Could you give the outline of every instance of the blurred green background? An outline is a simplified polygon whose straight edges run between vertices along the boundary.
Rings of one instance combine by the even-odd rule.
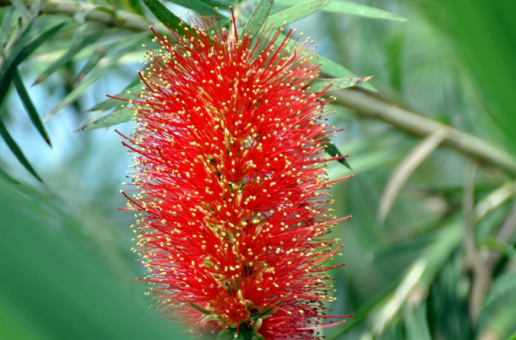
[[[366,7],[337,7],[348,2],[336,0],[330,6],[291,24],[315,41],[318,53],[360,76],[375,76],[370,82],[377,90],[377,94],[354,88],[344,91],[355,95],[359,103],[351,106],[343,92],[335,92],[333,126],[346,129],[333,140],[350,162],[356,177],[333,187],[337,216],[353,215],[353,219],[336,225],[334,233],[346,246],[342,252],[346,266],[333,271],[338,300],[331,305],[336,315],[355,314],[346,324],[323,330],[328,339],[478,339],[483,340],[516,339],[516,167],[516,76],[516,34],[515,5],[512,1],[460,0],[373,0],[352,2],[387,11],[377,13]],[[144,284],[129,281],[143,275],[131,251],[133,215],[116,209],[126,204],[120,192],[130,160],[113,127],[74,133],[77,128],[100,117],[104,111],[84,112],[89,108],[124,89],[135,77],[146,49],[140,45],[151,36],[143,30],[156,19],[139,0],[120,0],[77,2],[67,8],[62,2],[0,0],[2,66],[18,49],[22,52],[55,24],[66,24],[22,59],[13,59],[40,119],[52,113],[44,125],[53,148],[45,143],[34,115],[29,119],[12,66],[0,73],[0,274],[0,339],[179,339],[176,328],[154,312]],[[233,4],[244,22],[258,1],[181,1],[164,2],[173,12],[182,15],[187,9],[209,15],[217,5],[225,23],[228,4]],[[391,108],[401,108],[412,117],[426,117],[455,133],[462,130],[455,144],[439,134],[423,136],[414,132],[425,121],[416,119],[410,127],[389,120]],[[303,1],[276,0],[271,13],[282,12]],[[368,112],[370,102],[381,106],[388,118],[379,120]],[[351,173],[339,163],[331,165],[331,180]],[[115,127],[127,135],[132,131],[132,122]],[[495,151],[508,166],[489,160]],[[99,13],[117,18],[106,25]],[[23,30],[31,21],[33,26],[25,40]],[[467,152],[469,145],[487,158]],[[27,169],[31,169],[43,179],[40,183]],[[45,80],[31,88],[36,79]]]

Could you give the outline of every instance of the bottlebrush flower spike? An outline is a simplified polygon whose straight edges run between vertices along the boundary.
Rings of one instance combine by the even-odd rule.
[[[308,93],[307,86],[319,75],[318,65],[311,64],[312,53],[306,43],[297,48],[288,48],[293,31],[282,41],[279,31],[268,28],[254,43],[249,35],[239,35],[233,19],[229,32],[212,19],[192,19],[192,28],[183,36],[172,32],[179,43],[175,44],[157,34],[155,39],[163,49],[148,53],[149,66],[141,75],[145,88],[139,99],[133,101],[137,125],[133,138],[125,137],[124,143],[134,155],[133,184],[139,189],[133,197],[127,196],[129,209],[137,211],[138,251],[150,274],[143,281],[153,283],[151,290],[164,313],[187,324],[200,336],[247,339],[316,339],[318,329],[344,322],[326,323],[326,319],[348,317],[325,315],[329,309],[322,303],[335,300],[328,294],[334,291],[327,275],[327,264],[342,247],[330,249],[338,240],[329,238],[330,226],[340,221],[329,215],[331,199],[328,189],[333,183],[328,181],[323,138],[332,132],[321,121],[326,115],[324,93]],[[275,41],[281,41],[280,47],[274,47]]]

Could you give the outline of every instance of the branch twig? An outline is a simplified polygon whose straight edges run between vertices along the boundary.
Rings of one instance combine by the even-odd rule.
[[[153,22],[143,16],[130,12],[119,10],[113,7],[82,2],[62,1],[41,1],[39,13],[44,14],[62,14],[72,17],[79,13],[85,13],[84,19],[88,21],[95,22],[122,29],[139,32],[149,31],[149,26],[153,25],[160,34],[167,34],[168,32],[165,27],[161,24]],[[11,6],[10,0],[0,0],[0,7],[5,6]],[[36,0],[30,0],[23,2],[30,6]]]
[[[440,123],[416,113],[406,110],[359,93],[353,90],[342,90],[335,92],[336,99],[333,103],[349,108],[356,112],[359,116],[380,120],[397,128],[419,137],[427,137],[436,131],[444,129],[450,132],[442,144],[448,147],[466,155],[482,163],[491,165],[501,169],[511,176],[516,176],[516,160],[510,155],[499,148],[479,138],[449,126]]]

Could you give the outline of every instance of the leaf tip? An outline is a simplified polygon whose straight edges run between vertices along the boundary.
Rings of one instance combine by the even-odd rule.
[[[31,86],[32,87],[36,86],[37,85],[43,81],[45,80],[45,78],[40,76],[40,77],[37,78]]]

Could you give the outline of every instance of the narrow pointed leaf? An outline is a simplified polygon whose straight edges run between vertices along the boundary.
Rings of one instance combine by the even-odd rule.
[[[362,323],[363,320],[370,316],[371,310],[376,309],[389,297],[396,288],[400,282],[400,278],[397,278],[387,286],[373,296],[365,303],[358,308],[354,313],[353,317],[350,321],[345,324],[345,326],[331,337],[327,340],[338,340],[342,338],[342,336]]]
[[[320,63],[320,71],[336,78],[359,78],[359,77],[347,69],[343,66],[327,58],[317,54],[317,58],[313,63]],[[377,91],[372,85],[367,82],[362,82],[359,86],[368,90],[372,91],[377,92]]]
[[[83,81],[75,88],[42,120],[46,122],[49,120],[64,108],[76,100],[92,85],[98,80],[107,72],[112,69],[119,59],[122,56],[130,50],[132,50],[136,46],[141,44],[140,39],[121,49],[114,54],[105,65],[94,70],[94,71],[88,78]]]
[[[77,87],[82,80],[86,78],[86,77],[109,52],[117,48],[125,48],[123,47],[127,44],[124,43],[120,44],[116,44],[117,47],[113,49],[113,46],[108,47],[101,45],[95,50],[92,55],[88,61],[79,72],[76,77],[74,81],[73,88]],[[143,33],[145,34],[141,34],[136,37],[134,37],[135,41],[140,41],[135,39],[141,38],[147,40],[147,32]],[[140,82],[140,77],[137,77],[138,83]]]
[[[271,9],[274,2],[274,0],[260,0],[250,17],[248,21],[245,26],[245,32],[252,32],[252,35],[257,36],[259,32],[266,20],[269,15]]]
[[[196,304],[192,303],[189,304],[198,311],[204,314],[209,315],[213,313],[209,311]]]
[[[49,39],[63,27],[67,22],[61,22],[51,27],[32,40],[22,51],[16,61],[18,65],[27,58],[38,48]]]
[[[125,108],[124,109],[120,109],[113,112],[90,123],[86,123],[79,127],[75,132],[93,130],[93,129],[106,128],[115,125],[130,121],[134,117],[134,112],[129,109]]]
[[[262,317],[266,315],[272,311],[275,308],[269,307],[263,310],[259,313],[255,314],[251,317],[253,320],[257,320]],[[274,304],[276,306],[280,306],[284,301],[285,300],[281,300]]]
[[[0,74],[0,106],[3,102],[4,98],[5,98],[10,87],[11,80],[13,75],[12,69],[9,69]]]
[[[21,53],[28,43],[30,39],[30,31],[32,27],[32,24],[28,24],[22,31],[16,42],[13,46],[7,58],[0,68],[0,106],[3,102],[3,101],[7,94],[13,75],[13,70],[17,65],[17,61]]]
[[[65,107],[75,101],[92,85],[103,76],[103,75],[107,70],[107,68],[99,68],[89,78],[82,82],[67,95],[65,97],[44,119],[43,121],[46,122],[48,121]]]
[[[332,157],[340,157],[344,155],[340,152],[340,151],[330,139],[326,136],[325,136],[322,141],[325,142],[325,152]],[[338,162],[339,162],[346,167],[351,170],[353,170],[345,158],[343,159],[339,159]]]
[[[28,45],[30,38],[30,31],[32,27],[32,24],[28,24],[22,31],[18,38],[17,38],[16,42],[12,47],[10,52],[5,61],[2,65],[0,69],[0,78],[4,77],[5,74],[10,70],[17,60],[24,49]],[[2,27],[2,31],[5,29]]]
[[[367,76],[369,77],[355,78],[348,77],[344,78],[326,78],[322,79],[320,78],[313,81],[310,85],[308,91],[313,92],[318,92],[323,90],[331,85],[328,91],[334,91],[354,86],[358,86],[372,78],[372,76]]]
[[[33,18],[37,18],[38,15],[40,10],[42,0],[37,0],[33,2],[30,8],[30,11],[33,17]]]
[[[396,14],[392,13],[379,9],[367,6],[358,3],[343,1],[337,1],[322,9],[329,12],[339,13],[369,18],[378,19],[399,21],[403,22],[407,22],[408,20]]]
[[[99,47],[93,53],[88,61],[79,72],[76,77],[74,81],[73,88],[77,87],[80,82],[94,69],[103,57],[105,57],[108,51],[107,48],[103,47]]]
[[[4,140],[11,151],[22,165],[37,179],[42,183],[42,180],[30,164],[26,158],[18,145],[14,140],[8,131],[4,124],[0,118],[0,135]]]
[[[8,39],[11,20],[14,9],[14,7],[9,7],[6,11],[3,18],[0,33],[0,50],[3,52]]]
[[[352,72],[341,65],[321,55],[314,52],[314,57],[310,64],[319,64],[321,72],[333,77],[338,78],[360,78]],[[375,92],[378,92],[372,85],[367,82],[362,82],[359,86],[365,89]],[[288,45],[292,49],[299,48],[302,42],[301,43],[291,40]],[[276,46],[278,46],[282,43],[283,39],[278,39],[275,43]]]
[[[38,113],[32,101],[29,96],[19,73],[17,69],[15,69],[14,72],[13,82],[15,87],[22,102],[33,124],[36,128],[45,141],[51,146],[51,143],[48,135],[42,123]]]
[[[217,14],[213,7],[210,6],[200,0],[167,0],[171,2],[182,6],[193,10],[205,15],[215,16]]]
[[[31,22],[26,26],[18,38],[16,43],[7,57],[7,59],[0,69],[0,105],[1,105],[7,93],[13,74],[13,70],[36,50],[40,46],[61,28],[66,23],[62,22],[55,25],[46,30],[33,40],[29,42],[30,36],[30,31],[32,27]]]
[[[136,85],[131,84],[125,89],[121,92],[115,95],[114,97],[126,99],[132,98],[134,97],[133,93],[140,93],[142,89],[142,83],[141,85],[139,76],[136,80]],[[100,110],[104,111],[112,109],[116,107],[120,107],[121,101],[113,98],[109,98],[87,110],[85,112],[99,111]]]
[[[30,23],[24,27],[22,31],[16,40],[16,43],[12,47],[10,52],[5,61],[2,65],[0,76],[1,77],[5,72],[11,68],[11,67],[19,57],[23,50],[28,44],[31,37],[30,32],[32,28],[32,24]],[[3,26],[2,29],[3,31]]]
[[[144,16],[143,6],[139,0],[129,0],[131,10],[140,15]]]
[[[232,0],[201,0],[204,2],[208,5],[212,7],[223,6],[229,6],[232,4],[231,1]]]
[[[357,3],[345,1],[336,1],[322,8],[323,11],[358,16],[367,18],[389,20],[400,21],[404,22],[408,21],[407,19],[395,14],[379,9],[367,6]],[[287,5],[293,6],[299,4],[299,0],[276,0],[277,3]]]
[[[32,14],[25,5],[22,1],[18,0],[10,0],[10,1],[14,7],[20,11],[21,13],[27,20],[31,21],[33,20],[33,16]]]
[[[270,16],[268,21],[269,23],[278,27],[286,24],[294,22],[303,18],[317,11],[332,2],[334,0],[315,0],[296,5],[285,10]]]
[[[80,40],[77,44],[73,46],[59,58],[55,62],[50,65],[38,76],[36,80],[31,86],[34,86],[40,83],[46,79],[58,69],[62,66],[67,63],[78,53],[84,48],[93,43],[101,37],[104,33],[103,31],[99,31],[91,34],[87,36]]]
[[[156,18],[166,26],[170,28],[175,29],[180,27],[181,20],[171,12],[158,0],[143,0],[148,9],[153,13]]]

